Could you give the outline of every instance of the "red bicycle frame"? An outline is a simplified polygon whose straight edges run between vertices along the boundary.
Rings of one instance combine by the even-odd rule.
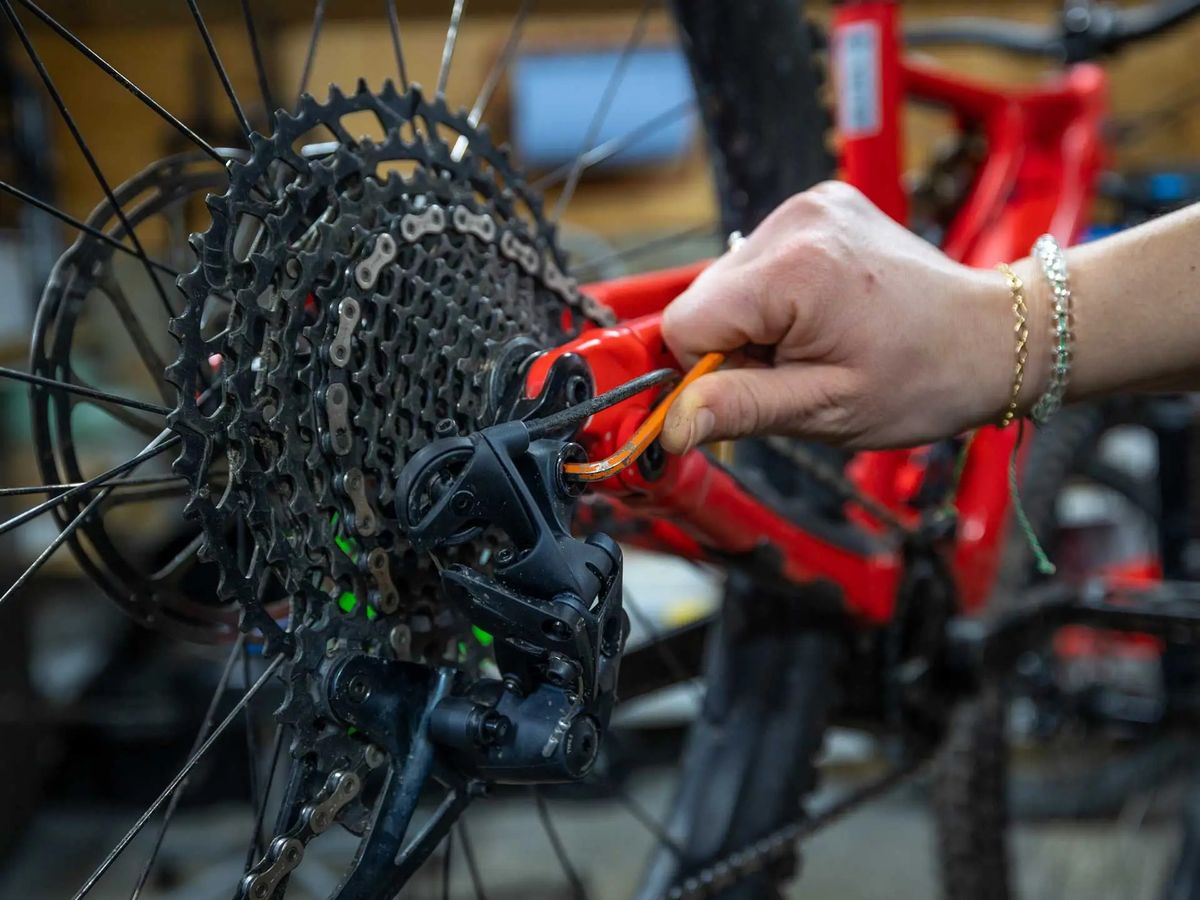
[[[907,97],[950,109],[960,126],[979,129],[988,140],[988,154],[942,246],[950,256],[977,267],[1025,256],[1036,236],[1048,231],[1066,243],[1076,239],[1084,226],[1102,156],[1101,123],[1106,101],[1106,76],[1097,66],[1079,65],[1036,87],[1015,89],[979,83],[902,57],[895,2],[865,2],[839,6],[832,27],[833,71],[838,100],[841,175],[897,220],[906,220],[906,198],[902,187],[901,116]],[[650,479],[636,465],[598,486],[601,493],[650,523],[640,540],[685,557],[710,558],[759,553],[785,578],[798,584],[825,579],[840,587],[847,611],[865,624],[883,624],[892,617],[902,564],[900,549],[864,511],[853,511],[848,529],[833,529],[826,523],[798,523],[763,504],[725,470],[698,451],[670,458]],[[690,284],[706,263],[589,285],[583,290],[613,310],[620,324],[591,331],[538,359],[529,374],[525,390],[535,396],[553,362],[564,353],[578,353],[590,366],[599,393],[654,369],[676,365],[660,335],[660,311]],[[985,600],[995,575],[1010,511],[1005,470],[1017,429],[983,428],[971,439],[956,496],[959,517],[952,558],[962,606],[973,610]],[[911,503],[924,478],[924,449],[857,454],[846,471],[857,487],[902,517],[915,518]],[[649,391],[591,418],[580,436],[590,458],[606,457],[618,448],[648,414],[654,395]]]

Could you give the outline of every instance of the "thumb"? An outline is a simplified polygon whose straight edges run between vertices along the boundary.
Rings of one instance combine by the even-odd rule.
[[[668,413],[661,437],[662,446],[672,453],[683,453],[703,442],[747,436],[777,430],[794,432],[819,393],[805,386],[810,378],[819,379],[823,369],[818,366],[806,367],[793,365],[785,368],[751,368],[723,370],[705,375],[687,387],[675,401]]]

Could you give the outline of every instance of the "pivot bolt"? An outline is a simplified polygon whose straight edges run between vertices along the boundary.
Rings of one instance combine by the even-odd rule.
[[[489,710],[482,715],[478,728],[478,741],[485,746],[490,746],[502,743],[507,737],[511,729],[511,722],[506,716],[493,710]]]
[[[560,687],[570,684],[578,678],[578,668],[571,660],[561,654],[553,653],[548,656],[546,664],[546,673],[547,681],[553,685]]]
[[[368,681],[365,677],[359,675],[353,677],[350,681],[347,687],[347,696],[353,702],[360,703],[366,700],[370,694],[370,685]]]

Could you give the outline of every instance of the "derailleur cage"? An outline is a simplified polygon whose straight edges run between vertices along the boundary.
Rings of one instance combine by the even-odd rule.
[[[480,680],[440,702],[430,714],[430,737],[449,752],[464,773],[492,781],[513,783],[576,780],[591,770],[615,701],[619,663],[630,625],[622,606],[622,554],[616,542],[602,533],[580,540],[569,531],[570,515],[580,489],[562,477],[563,463],[581,457],[582,449],[560,437],[533,437],[529,423],[517,420],[491,426],[469,436],[444,436],[416,453],[401,473],[396,490],[397,514],[414,549],[424,553],[470,540],[488,526],[503,533],[507,545],[495,556],[489,573],[459,563],[442,569],[442,589],[472,623],[493,634],[496,661],[504,678]]]

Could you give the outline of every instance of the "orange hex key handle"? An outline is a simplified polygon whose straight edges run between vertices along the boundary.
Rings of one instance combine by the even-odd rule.
[[[624,445],[610,456],[602,460],[585,462],[571,462],[563,464],[563,474],[572,480],[582,482],[596,482],[617,474],[633,464],[660,434],[670,407],[686,387],[700,377],[717,369],[725,362],[725,354],[713,352],[705,355],[689,370],[672,390],[665,396]]]

